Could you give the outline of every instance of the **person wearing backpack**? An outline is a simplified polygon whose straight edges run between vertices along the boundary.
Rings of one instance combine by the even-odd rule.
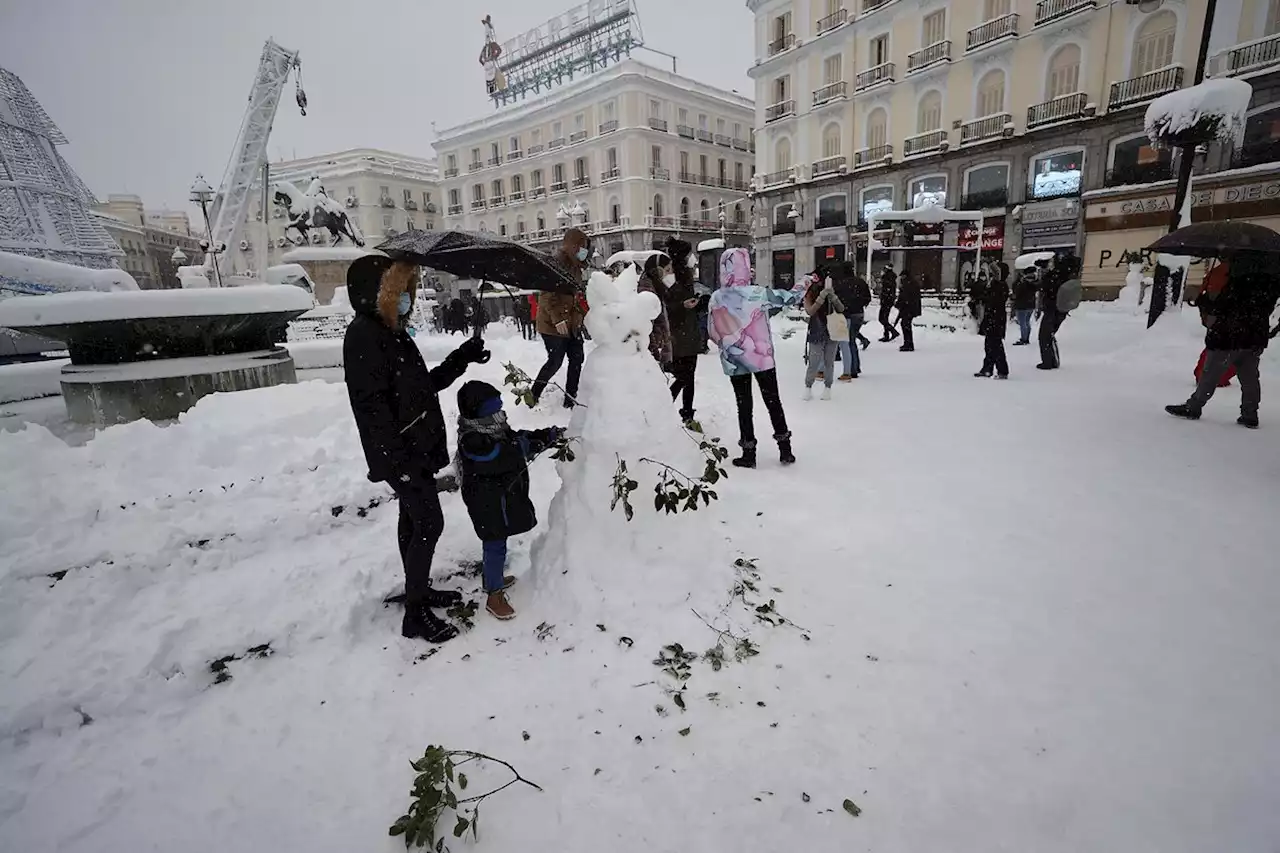
[[[1042,284],[1040,292],[1040,304],[1038,313],[1040,317],[1039,338],[1041,361],[1036,367],[1041,370],[1051,370],[1060,368],[1060,355],[1056,336],[1061,326],[1071,311],[1078,307],[1082,298],[1082,286],[1078,277],[1080,266],[1079,259],[1072,255],[1067,255],[1056,264],[1056,268],[1045,271],[1042,275]]]

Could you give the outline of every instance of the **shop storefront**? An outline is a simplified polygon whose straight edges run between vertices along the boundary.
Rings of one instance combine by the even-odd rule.
[[[1019,252],[1044,251],[1050,250],[1079,253],[1080,239],[1080,201],[1074,197],[1040,202],[1032,202],[1025,205],[1022,212],[1021,242]]]
[[[1086,237],[1083,258],[1082,284],[1097,297],[1112,298],[1122,287],[1131,262],[1142,263],[1147,274],[1151,275],[1155,260],[1144,248],[1167,232],[1175,198],[1166,185],[1156,192],[1129,191],[1122,193],[1093,192],[1088,199],[1085,218]],[[1192,221],[1245,220],[1280,230],[1280,178],[1272,177],[1258,181],[1256,174],[1233,179],[1229,173],[1196,177],[1192,194]],[[1202,262],[1191,265],[1187,284],[1197,289],[1204,270]]]
[[[772,280],[774,288],[791,288],[795,281],[796,270],[795,263],[796,253],[794,248],[773,251],[771,256],[772,268]]]
[[[971,274],[977,276],[975,264],[978,260],[979,231],[977,223],[961,223],[959,227],[957,245],[961,247],[958,257],[957,272],[955,282],[956,287],[965,280],[965,276]],[[980,257],[984,267],[991,263],[997,263],[1002,260],[1005,242],[1005,217],[999,216],[984,220],[981,235],[981,250]]]

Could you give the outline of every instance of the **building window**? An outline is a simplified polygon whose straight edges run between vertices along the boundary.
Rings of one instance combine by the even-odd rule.
[[[745,217],[746,213],[740,202],[734,205],[734,222],[737,224],[741,224],[745,223]]]
[[[927,47],[945,40],[946,36],[946,9],[940,9],[925,16],[923,20],[921,46]]]
[[[721,117],[716,120],[716,133],[721,136],[726,135],[727,121]]]
[[[847,213],[847,196],[842,193],[819,198],[817,202],[817,218],[815,227],[820,229],[846,226],[848,222]]]
[[[563,138],[563,125],[561,121],[554,121],[552,127],[552,141]]]
[[[383,184],[380,188],[380,199],[390,199],[390,193],[389,186]]]
[[[588,169],[587,160],[585,157],[581,157],[574,160],[574,169],[575,179],[580,181],[586,179],[588,175]]]
[[[984,0],[984,21],[990,21],[1004,16],[1011,13],[1011,0]]]
[[[384,214],[382,218],[382,222],[384,230],[393,228],[394,224],[394,220],[392,214]]]
[[[835,54],[824,59],[823,66],[823,79],[824,85],[832,85],[842,80],[842,54]]]
[[[531,146],[536,146],[541,144],[542,136],[540,128],[536,128],[531,131]]]
[[[561,162],[553,165],[552,170],[552,184],[559,184],[564,183],[564,166]]]
[[[1177,29],[1177,19],[1175,13],[1165,10],[1152,15],[1142,24],[1136,36],[1133,51],[1133,76],[1140,76],[1163,68],[1172,64],[1174,60],[1174,51]]]
[[[1058,49],[1053,55],[1048,68],[1046,86],[1047,100],[1052,100],[1078,92],[1081,57],[1080,48],[1074,44],[1067,44]]]
[[[718,180],[721,186],[725,185],[728,181],[728,165],[725,159],[722,158],[718,160],[718,169],[717,174]]]
[[[744,173],[744,165],[740,162],[735,164],[735,182],[737,187],[741,187],[745,184]]]
[[[700,204],[700,220],[704,222],[710,221],[710,210],[708,201],[704,199]]]
[[[531,172],[531,186],[535,191],[544,187],[543,172],[540,168]]]
[[[707,155],[699,155],[699,175],[704,181],[708,176],[708,159]]]
[[[606,122],[615,120],[617,111],[616,106],[616,102],[612,101],[607,101],[602,106],[602,122]]]
[[[406,224],[407,230],[412,231],[416,230],[416,222],[415,218],[411,215],[406,215]]]
[[[621,205],[615,201],[610,207],[610,222],[614,225],[619,225],[621,218]]]
[[[501,179],[492,180],[491,187],[492,195],[495,200],[503,196],[503,182]]]
[[[661,119],[663,114],[662,104],[660,101],[651,99],[649,102],[649,114],[650,118]]]
[[[885,33],[870,40],[869,45],[870,68],[878,67],[887,63],[890,61],[889,45],[889,34]]]
[[[654,217],[660,217],[664,216],[664,206],[663,197],[660,195],[655,195],[653,201],[652,208]]]
[[[545,216],[543,213],[539,212],[536,217],[536,222],[537,230],[541,232],[546,230],[545,220]]]
[[[775,149],[775,171],[782,172],[790,170],[793,165],[790,143],[788,139],[782,139],[777,142]]]
[[[1159,149],[1152,146],[1147,136],[1144,134],[1115,142],[1111,149],[1106,185],[1112,185],[1145,183],[1154,180],[1172,178],[1171,169],[1167,174],[1163,173],[1162,166],[1167,168],[1172,162],[1172,149],[1167,147]]]
[[[682,176],[690,174],[689,157],[688,152],[682,151],[679,154],[680,172]]]
[[[743,139],[742,132],[742,127],[741,123],[734,123],[733,128],[733,139],[738,140]]]
[[[789,11],[777,16],[773,19],[772,29],[774,42],[780,42],[792,33],[792,13]]]
[[[481,156],[480,149],[479,147],[471,149],[471,162],[473,165],[477,165],[481,164]]]
[[[1031,198],[1048,198],[1078,194],[1081,185],[1084,151],[1078,149],[1064,152],[1048,154],[1035,159],[1032,165],[1032,183],[1028,193]]]
[[[989,71],[979,80],[978,92],[977,117],[985,117],[1004,113],[1005,89],[1005,75],[1003,70],[994,69]]]
[[[941,93],[932,90],[921,99],[918,106],[917,125],[917,133],[925,133],[941,130],[942,106]]]
[[[947,177],[943,174],[924,177],[911,182],[910,189],[910,197],[913,208],[932,206],[945,207],[947,194]]]
[[[888,133],[887,134],[888,114],[884,108],[875,108],[866,119],[866,145],[868,149],[876,149],[887,145]]]
[[[1265,26],[1265,35],[1271,35],[1280,34],[1280,0],[1271,0],[1267,10],[1267,16]]]
[[[500,149],[499,144],[495,142],[496,143],[491,143],[491,152],[490,157],[491,163],[500,160]]]
[[[473,185],[473,201],[482,204],[485,198],[483,185],[479,184]]]
[[[586,129],[586,124],[585,113],[580,113],[575,116],[574,125],[575,123],[575,132],[584,132]]]
[[[662,147],[656,145],[651,147],[651,163],[653,168],[658,169],[662,168]]]
[[[512,153],[519,153],[521,149],[520,137],[516,136],[512,136],[509,140],[509,151]]]
[[[431,203],[431,191],[423,191],[423,202],[424,208]]]
[[[823,130],[822,141],[822,158],[825,159],[839,156],[841,152],[841,129],[839,125],[835,123],[831,123]]]
[[[893,210],[894,189],[890,184],[864,189],[861,194],[861,203],[860,207],[864,221],[873,214]]]
[[[682,197],[680,204],[680,218],[685,221],[689,220],[691,213],[691,205],[688,197]]]
[[[513,194],[523,192],[523,180],[521,175],[517,174],[512,176],[511,181],[511,189]]]
[[[687,126],[689,120],[688,115],[688,110],[685,108],[678,108],[678,124]]]
[[[1008,198],[1009,165],[1005,163],[996,163],[973,168],[966,173],[964,191],[967,208],[980,207],[996,207],[1004,205]]]
[[[447,170],[453,171],[457,169],[457,162],[455,154],[448,154],[446,160]],[[350,190],[354,188],[349,188]]]
[[[412,202],[412,190],[408,189],[403,189],[403,196],[404,202],[406,206]]]
[[[456,208],[461,205],[459,189],[451,189],[449,192],[449,202],[451,207]]]
[[[789,100],[791,91],[789,75],[784,75],[775,79],[773,86],[774,94],[774,104],[779,104]]]
[[[499,235],[503,237],[507,236],[507,228],[506,224],[504,220],[499,220],[498,227],[498,231]]]
[[[618,169],[618,152],[616,148],[608,148],[606,154],[606,160],[607,168],[610,173],[616,172]]]

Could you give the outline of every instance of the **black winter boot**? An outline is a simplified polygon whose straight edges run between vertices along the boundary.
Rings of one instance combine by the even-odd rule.
[[[1250,415],[1242,414],[1237,420],[1237,424],[1250,429],[1259,429],[1259,419],[1256,414]]]
[[[780,462],[784,465],[790,465],[795,463],[796,459],[792,452],[791,439],[791,432],[775,436],[778,444],[780,455]]]
[[[1178,417],[1190,420],[1198,420],[1201,415],[1200,411],[1185,404],[1178,404],[1176,405],[1170,405],[1165,407],[1165,411],[1169,414]]]
[[[430,587],[423,597],[423,603],[426,607],[435,608],[447,608],[462,603],[462,594],[455,590],[437,590]]]
[[[740,442],[743,452],[741,456],[732,460],[732,465],[741,468],[755,468],[757,464],[756,450],[757,446],[755,441]]]
[[[442,643],[457,636],[458,632],[456,628],[441,619],[434,614],[425,606],[406,606],[405,614],[402,623],[402,636],[409,638],[420,638],[432,643]]]

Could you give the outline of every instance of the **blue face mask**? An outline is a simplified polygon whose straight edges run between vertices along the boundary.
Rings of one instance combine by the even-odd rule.
[[[402,293],[399,298],[398,305],[398,313],[402,318],[410,313],[412,305],[412,299],[408,293]]]
[[[587,248],[584,247],[579,249],[576,254],[577,259],[581,262],[585,262],[588,258],[589,253]]]

